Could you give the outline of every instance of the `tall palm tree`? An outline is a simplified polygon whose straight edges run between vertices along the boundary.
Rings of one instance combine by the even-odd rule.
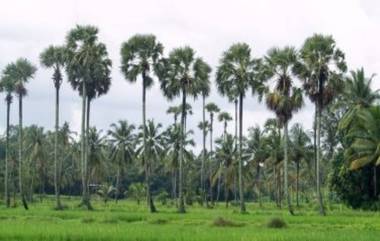
[[[89,132],[90,110],[90,104],[92,99],[106,93],[109,89],[111,79],[110,78],[110,73],[111,61],[108,57],[106,46],[98,41],[98,29],[93,26],[82,26],[78,25],[67,34],[66,41],[67,59],[66,68],[68,79],[73,88],[78,91],[82,99],[81,141],[82,187],[82,204],[90,210],[92,209],[88,186],[88,158],[89,154],[87,146]]]
[[[4,179],[4,195],[6,206],[6,207],[10,207],[9,183],[9,166],[10,152],[9,148],[10,140],[9,141],[10,132],[9,134],[10,128],[10,109],[13,98],[13,93],[15,90],[15,86],[16,80],[11,77],[13,76],[5,75],[1,78],[0,83],[1,92],[2,91],[6,92],[6,94],[5,101],[7,106],[6,117],[6,144],[5,153],[6,151],[5,158]]]
[[[315,145],[316,153],[316,158],[315,162],[316,170],[316,185],[319,207],[319,211],[321,215],[326,215],[320,186],[320,167],[321,151],[320,146],[321,116],[323,109],[327,107],[342,90],[343,86],[343,79],[342,75],[347,69],[344,53],[338,48],[332,36],[326,36],[319,34],[314,34],[313,36],[306,39],[300,51],[300,60],[295,67],[295,71],[303,83],[303,87],[306,93],[315,106],[315,137],[316,141]]]
[[[15,81],[15,92],[18,97],[19,103],[19,114],[18,137],[18,149],[19,185],[19,190],[24,208],[27,210],[28,206],[24,192],[23,187],[23,178],[22,180],[23,173],[22,169],[23,163],[23,106],[23,97],[26,96],[27,92],[25,85],[29,80],[33,78],[36,71],[36,67],[26,59],[20,57],[17,61],[6,66],[4,70],[4,76],[7,76]]]
[[[110,154],[111,156],[111,160],[116,163],[117,169],[116,182],[115,189],[116,187],[115,198],[117,202],[121,190],[120,182],[122,170],[124,169],[125,165],[132,163],[133,159],[135,155],[134,151],[136,143],[136,138],[133,132],[136,126],[130,124],[126,121],[121,120],[116,123],[111,124],[111,129],[108,131],[109,141],[111,145],[111,150]]]
[[[142,81],[142,122],[145,127],[146,122],[146,89],[151,87],[153,84],[153,80],[152,76],[158,62],[162,56],[163,50],[163,45],[157,41],[155,35],[135,35],[126,42],[123,43],[121,49],[121,54],[122,60],[121,69],[128,82],[135,82],[140,74]],[[150,185],[150,168],[148,160],[145,160],[145,174],[146,180],[147,202],[151,213],[152,212],[157,212],[153,202],[153,198],[151,196]],[[146,128],[143,128],[143,144],[146,145]],[[143,158],[147,159],[145,152]]]
[[[199,65],[198,68],[201,69],[199,77],[200,81],[199,86],[202,97],[202,122],[206,124],[206,108],[205,110],[206,105],[205,102],[210,93],[210,83],[209,76],[211,72],[211,69],[209,65],[201,61],[198,61],[197,64]],[[206,128],[202,128],[202,145],[203,143],[202,149],[201,170],[201,181],[200,179],[201,185],[201,193],[203,200],[202,204],[204,203],[208,204],[207,201],[205,178],[205,167],[207,151],[206,150],[206,140],[207,130]]]
[[[301,88],[296,87],[293,78],[292,71],[297,60],[297,53],[293,47],[286,47],[281,49],[275,48],[270,49],[265,59],[265,71],[269,80],[274,79],[275,83],[274,88],[270,89],[270,85],[268,88],[269,90],[266,96],[266,103],[269,109],[275,113],[280,123],[283,127],[284,137],[284,192],[288,205],[289,212],[293,215],[293,209],[291,205],[291,198],[289,194],[288,175],[288,159],[289,153],[288,144],[289,140],[288,133],[288,122],[291,120],[293,113],[298,111],[303,105],[303,100]]]
[[[54,70],[53,77],[52,77],[55,89],[55,127],[54,150],[54,184],[56,200],[56,209],[62,209],[60,197],[60,184],[58,178],[58,166],[60,166],[58,158],[58,142],[59,120],[59,92],[62,82],[62,73],[61,71],[65,64],[65,48],[60,46],[58,47],[54,46],[50,46],[42,52],[40,56],[40,61],[42,66],[46,68],[53,68]]]
[[[205,108],[208,113],[209,113],[210,117],[210,124],[209,128],[210,134],[210,146],[209,165],[209,176],[210,182],[209,191],[210,199],[212,204],[214,203],[213,194],[212,176],[212,172],[213,154],[213,129],[214,115],[220,111],[219,107],[214,103],[210,102],[211,103],[206,104]],[[220,185],[219,179],[220,181],[220,176],[218,179],[218,185],[219,183]],[[218,186],[218,191],[219,189],[219,185]]]
[[[299,184],[300,170],[300,166],[302,162],[307,162],[313,154],[313,147],[311,146],[311,142],[310,138],[304,130],[301,124],[297,123],[292,126],[292,127],[290,131],[291,134],[290,139],[290,147],[292,160],[295,162],[296,166],[296,204],[298,208],[299,206]]]
[[[184,47],[182,48],[176,48],[170,52],[168,59],[162,62],[159,68],[159,72],[161,84],[161,88],[164,94],[167,98],[172,99],[180,95],[182,96],[182,105],[181,122],[180,126],[181,130],[181,140],[179,162],[179,201],[178,210],[181,214],[185,212],[183,189],[183,170],[184,148],[184,138],[186,111],[185,107],[187,102],[187,96],[198,96],[201,92],[203,71],[206,69],[202,67],[207,64],[200,58],[196,58],[194,50],[189,47]]]
[[[258,59],[253,59],[251,55],[251,49],[246,43],[238,43],[233,45],[225,52],[224,52],[217,70],[216,78],[216,82],[218,90],[223,96],[234,97],[238,97],[239,109],[239,166],[238,170],[239,182],[240,210],[242,212],[246,211],[244,200],[242,168],[243,165],[242,160],[243,134],[243,100],[250,87],[252,87],[252,94],[257,93],[259,84],[257,80],[256,75],[258,71],[259,63]]]
[[[225,136],[227,133],[228,122],[231,121],[232,121],[232,116],[227,112],[221,112],[218,116],[218,120],[223,123],[224,133]]]

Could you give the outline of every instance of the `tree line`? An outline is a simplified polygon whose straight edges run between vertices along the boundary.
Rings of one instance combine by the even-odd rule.
[[[196,200],[204,206],[211,207],[224,196],[227,207],[231,199],[238,203],[242,213],[246,212],[245,199],[253,197],[261,203],[261,197],[265,194],[279,206],[285,201],[290,214],[294,214],[293,199],[298,207],[300,189],[315,192],[320,215],[326,214],[321,188],[331,179],[331,191],[337,193],[340,199],[352,205],[352,198],[343,189],[350,185],[364,185],[360,178],[351,178],[365,168],[372,167],[372,180],[365,185],[371,192],[371,200],[378,200],[376,167],[380,162],[378,147],[380,138],[377,122],[379,108],[375,103],[379,96],[371,87],[372,77],[366,77],[363,68],[348,74],[345,55],[337,46],[332,36],[316,34],[306,39],[300,49],[290,46],[270,48],[264,57],[253,56],[250,46],[245,43],[236,43],[223,52],[215,72],[215,82],[217,91],[235,105],[234,117],[207,99],[211,91],[212,68],[189,46],[175,48],[165,55],[163,46],[152,34],[136,34],[121,45],[121,71],[128,82],[134,83],[139,81],[142,86],[142,124],[137,126],[125,120],[116,121],[105,134],[90,125],[91,102],[109,91],[111,80],[111,62],[105,44],[98,39],[98,27],[78,25],[68,32],[63,46],[48,46],[40,55],[41,66],[52,70],[52,79],[55,90],[55,131],[46,131],[41,127],[35,126],[23,127],[23,97],[27,94],[26,83],[36,75],[37,67],[26,59],[21,58],[5,66],[2,72],[0,86],[5,95],[7,109],[5,137],[2,141],[4,153],[4,200],[7,207],[11,207],[11,193],[15,204],[17,192],[26,210],[37,188],[44,194],[46,186],[53,184],[57,209],[64,209],[60,195],[81,192],[82,200],[80,205],[91,210],[91,192],[95,191],[106,199],[112,195],[116,200],[126,195],[145,193],[149,212],[157,212],[154,196],[164,197],[166,191],[170,191],[180,213],[185,213],[185,203],[189,204]],[[78,92],[82,102],[82,110],[80,138],[76,139],[68,123],[59,124],[59,96],[64,77],[63,71],[73,89]],[[174,122],[166,126],[146,118],[146,92],[154,82],[158,81],[163,94],[169,101],[180,98],[180,105],[170,107],[166,112],[173,115]],[[268,119],[263,127],[250,127],[247,136],[243,135],[244,99],[250,93],[275,114],[275,119]],[[189,97],[202,98],[202,119],[197,126],[202,133],[202,150],[199,155],[193,152],[194,141],[192,137],[195,130],[189,130],[185,124],[192,113]],[[313,130],[307,131],[299,124],[289,125],[293,115],[303,107],[305,98],[309,98],[314,105],[314,119]],[[10,108],[15,96],[18,101],[19,122],[17,126],[10,123]],[[222,123],[224,131],[214,140],[214,129],[215,121]],[[228,133],[227,126],[234,119],[236,133]],[[127,184],[130,192],[124,192]],[[140,186],[136,181],[145,183]]]

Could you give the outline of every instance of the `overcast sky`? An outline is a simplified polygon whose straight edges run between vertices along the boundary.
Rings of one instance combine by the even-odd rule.
[[[106,44],[113,62],[112,85],[109,93],[93,102],[91,122],[100,129],[107,129],[111,123],[124,119],[137,124],[141,123],[141,83],[131,84],[126,82],[120,72],[120,45],[135,33],[153,33],[164,46],[166,55],[172,48],[188,45],[195,49],[198,56],[202,57],[215,69],[222,52],[235,42],[245,42],[249,44],[255,57],[262,57],[270,47],[277,46],[292,45],[299,48],[305,39],[314,33],[333,34],[339,48],[345,52],[349,68],[354,69],[364,66],[368,76],[380,70],[380,1],[374,0],[260,0],[186,0],[150,0],[102,0],[32,0],[2,0],[0,11],[0,71],[9,63],[23,56],[38,66],[38,71],[34,79],[27,84],[28,94],[25,100],[24,125],[37,124],[52,130],[54,123],[54,89],[51,78],[52,71],[43,69],[39,64],[39,54],[46,46],[63,44],[67,32],[78,24],[90,24],[99,27],[99,39]],[[64,81],[61,93],[61,121],[68,121],[74,130],[79,131],[80,123],[80,100],[77,93],[72,90],[68,83]],[[172,117],[165,113],[168,106],[179,104],[179,99],[169,103],[163,96],[156,81],[155,87],[147,93],[147,117],[167,125],[172,122]],[[244,129],[257,124],[262,125],[267,118],[273,116],[262,103],[258,103],[255,97],[248,95],[245,101],[244,112]],[[191,101],[194,113],[188,120],[189,127],[196,130],[197,150],[201,147],[201,135],[196,127],[201,118],[201,100]],[[208,100],[217,103],[220,108],[233,114],[234,106],[216,93],[213,71],[212,78],[212,93]],[[302,123],[305,127],[310,128],[312,123],[313,110],[308,102],[302,110],[292,120]],[[5,103],[0,108],[0,131],[5,129]],[[16,105],[12,105],[12,123],[16,123],[17,112]],[[215,133],[221,133],[222,124],[216,122]],[[380,88],[379,78],[375,78],[373,88]],[[229,129],[233,132],[233,122]]]

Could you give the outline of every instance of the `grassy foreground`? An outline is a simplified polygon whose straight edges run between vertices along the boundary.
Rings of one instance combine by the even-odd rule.
[[[380,213],[372,212],[353,211],[339,206],[331,207],[327,217],[319,217],[312,208],[304,207],[297,211],[297,216],[289,216],[285,209],[280,210],[267,203],[262,209],[255,204],[248,204],[248,214],[240,215],[235,207],[225,208],[222,203],[213,209],[207,209],[195,206],[187,208],[187,214],[177,214],[174,207],[162,206],[158,205],[159,213],[149,214],[142,203],[139,207],[135,202],[129,201],[109,202],[106,207],[101,201],[94,201],[95,211],[85,211],[77,207],[78,200],[64,200],[69,209],[62,211],[52,210],[53,202],[49,201],[31,204],[28,212],[19,207],[6,210],[2,204],[0,208],[0,240],[39,241],[54,240],[77,241],[81,240],[108,241],[117,240],[152,241],[168,241],[172,240],[191,241],[208,241],[255,240],[259,241],[272,240],[322,240],[326,241],[353,240],[379,240],[380,234]],[[286,222],[287,228],[270,228],[266,225],[273,217],[280,217]]]

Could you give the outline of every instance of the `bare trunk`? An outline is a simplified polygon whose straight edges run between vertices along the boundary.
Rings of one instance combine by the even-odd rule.
[[[58,167],[58,142],[59,122],[59,87],[56,87],[56,94],[55,113],[55,140],[54,147],[54,184],[56,200],[56,209],[62,209],[62,207],[60,199],[60,191]]]
[[[212,154],[213,150],[213,114],[211,114],[210,117],[210,147],[209,164],[209,184],[210,182],[209,191],[211,205],[214,205],[213,190],[212,176],[213,152]]]
[[[10,206],[10,197],[8,188],[9,184],[9,179],[8,175],[9,171],[8,169],[9,165],[9,139],[10,119],[10,108],[12,97],[12,96],[8,94],[6,99],[7,107],[6,126],[6,146],[5,165],[4,184],[4,195],[6,206],[8,209]]]
[[[291,202],[291,198],[289,193],[288,174],[288,122],[285,122],[284,125],[284,191],[285,197],[287,201],[288,207],[288,209],[291,215],[294,215],[293,206],[292,208]]]
[[[300,164],[298,160],[296,163],[296,204],[298,208],[299,206],[299,174]]]
[[[203,150],[202,154],[201,171],[201,193],[204,204],[205,202],[207,207],[208,204],[207,195],[206,195],[205,176],[204,171],[205,167],[206,157],[206,128],[207,127],[203,126]],[[205,124],[205,95],[203,95],[202,102],[202,110],[203,124]]]
[[[316,134],[317,147],[316,158],[316,177],[317,191],[319,206],[320,210],[319,211],[321,215],[325,216],[326,214],[325,209],[323,204],[323,200],[321,191],[320,182],[320,157],[321,153],[320,144],[320,134],[321,114],[321,110],[320,105],[317,105],[318,109],[317,111]]]
[[[245,213],[246,211],[246,209],[244,201],[243,179],[242,174],[242,164],[243,166],[242,159],[242,148],[243,142],[242,144],[243,138],[242,134],[243,124],[243,96],[244,95],[240,94],[239,105],[239,186],[240,206],[240,211],[241,213]]]
[[[183,168],[184,148],[184,130],[185,120],[186,96],[186,92],[184,88],[182,91],[182,105],[181,124],[181,135],[180,133],[181,139],[180,149],[179,164],[179,197],[178,212],[181,213],[185,213],[184,197],[183,192]]]
[[[146,79],[145,72],[143,72],[142,75],[142,81],[143,79],[142,88],[142,92],[143,90],[142,96],[143,114],[142,112],[143,126],[143,139],[144,151],[143,156],[144,160],[143,160],[145,168],[146,185],[147,195],[147,201],[150,212],[153,213],[157,211],[155,206],[154,203],[151,192],[150,173],[151,169],[150,162],[147,157],[146,148]]]
[[[28,206],[25,195],[23,189],[23,183],[22,179],[23,175],[22,173],[23,159],[23,109],[22,100],[22,96],[20,93],[19,98],[19,141],[18,139],[19,145],[19,186],[20,196],[22,201],[23,207],[24,205],[25,210],[28,210]]]

